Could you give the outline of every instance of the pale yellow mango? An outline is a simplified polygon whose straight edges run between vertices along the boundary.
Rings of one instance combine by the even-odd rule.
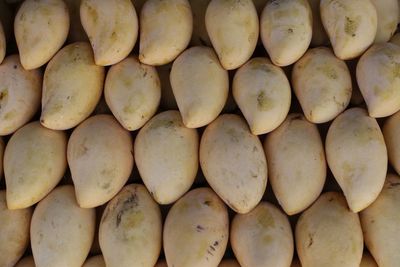
[[[335,55],[342,60],[346,60],[358,57],[374,42],[377,31],[378,23],[378,17],[376,9],[371,0],[321,0],[320,7],[320,13],[322,22],[332,45]]]
[[[389,116],[400,110],[400,74],[397,73],[400,71],[400,47],[391,43],[382,43],[374,45],[364,53],[358,62],[356,72],[357,82],[368,108],[369,115],[376,118]]]
[[[199,138],[196,129],[190,129],[184,126],[182,119],[178,111],[165,111],[152,118],[139,132],[135,140],[134,151],[136,163],[141,177],[144,183],[156,201],[160,204],[171,204],[187,192],[193,183],[197,173],[198,167],[198,158]]]
[[[262,42],[272,61],[275,65],[282,66],[287,66],[296,62],[307,50],[310,44],[312,36],[312,25],[313,21],[311,8],[307,0],[276,0],[267,3],[261,15],[260,22],[260,33]]]
[[[399,175],[400,173],[400,112],[398,112],[393,115],[387,119],[382,129],[387,149],[388,153],[388,158],[390,163]]]
[[[7,204],[9,209],[20,209],[29,207],[37,203],[55,188],[62,178],[67,168],[67,161],[66,157],[67,145],[67,137],[65,133],[61,131],[50,130],[44,127],[37,121],[28,124],[19,129],[10,139],[7,144],[4,155],[4,168],[7,191]]]
[[[400,230],[400,211],[399,207],[400,203],[400,177],[393,174],[388,174],[386,180],[384,187],[377,200],[364,210],[360,214],[361,223],[363,228],[365,243],[377,263],[378,267],[392,267],[398,265],[400,261],[400,254],[398,253],[400,249],[400,239],[397,237]]]
[[[346,204],[346,200],[341,193],[333,192],[328,192],[321,195],[317,201],[307,210],[301,215],[297,223],[295,231],[297,253],[300,259],[302,266],[313,267],[336,267],[340,266],[353,267],[359,267],[363,252],[363,235],[358,214],[351,212]]]
[[[160,80],[157,71],[154,67],[140,63],[135,57],[128,57],[119,63],[111,67],[108,72],[105,82],[104,94],[106,102],[115,117],[126,130],[133,131],[139,129],[156,113],[160,102],[161,94],[161,89]]]
[[[45,71],[43,84],[42,107],[41,122],[45,127],[57,130],[63,130],[72,128],[76,126],[89,116],[94,110],[101,96],[103,88],[104,72],[104,67],[95,65],[93,57],[93,53],[92,49],[88,43],[78,42],[69,45],[60,50],[48,64]]]
[[[190,48],[181,54],[173,63],[170,75],[171,86],[184,123],[188,128],[198,128],[208,124],[217,118],[224,106],[227,100],[229,89],[229,80],[228,73],[221,65],[217,56],[211,48],[198,46]]]
[[[30,232],[32,252],[37,267],[81,267],[89,253],[90,247],[93,241],[95,229],[95,209],[84,209],[79,207],[76,200],[73,186],[68,185],[58,187],[51,192],[47,197],[40,202],[36,207],[32,217]]]
[[[42,73],[38,70],[26,70],[21,66],[19,56],[17,55],[11,55],[6,57],[0,67],[0,136],[11,134],[31,120],[31,119],[40,107],[41,90],[42,82]]]
[[[112,65],[121,61],[129,55],[135,45],[138,35],[138,20],[136,12],[131,0],[82,0],[80,8],[80,19],[83,27],[88,36],[94,52],[95,64],[103,66]]]
[[[398,0],[371,0],[372,4],[376,7],[378,21],[377,28],[377,32],[375,38],[374,43],[388,42],[396,31],[398,22],[399,6]]]
[[[114,197],[121,189],[127,181],[131,173],[134,164],[132,139],[129,132],[122,127],[111,115],[96,115],[86,120],[73,131],[68,142],[67,155],[68,162],[75,187],[77,201],[80,207],[85,208],[90,208],[99,206],[104,204]]]
[[[214,267],[217,267],[223,256],[228,242],[229,234],[229,221],[227,208],[214,192],[209,188],[198,188],[191,191],[177,201],[169,211],[165,222],[163,236],[163,244],[165,256],[168,266]]]
[[[230,237],[231,246],[236,257],[241,266],[287,267],[291,264],[294,252],[294,244],[292,230],[287,216],[275,206],[267,202],[262,202],[248,214],[237,214],[234,218],[232,222]]]
[[[63,45],[67,38],[69,30],[70,20],[67,6],[63,0],[26,0],[21,5],[16,15],[14,23],[14,28],[15,38],[17,43],[22,65],[27,70],[35,69],[40,67],[47,63],[58,51]]]
[[[156,264],[161,249],[162,229],[162,221],[160,209],[147,190],[143,185],[136,184],[132,184],[123,188],[117,196],[111,200],[104,211],[99,231],[99,242],[104,258],[107,267],[143,267],[147,266],[152,267]]]
[[[244,65],[237,70],[234,77],[232,87],[232,91],[234,99],[246,119],[252,133],[256,135],[260,135],[270,132],[279,126],[284,120],[289,112],[291,100],[291,91],[289,82],[285,74],[282,69],[274,65],[266,58],[252,58]]]
[[[209,184],[228,206],[238,213],[246,213],[252,210],[260,201],[264,193],[267,183],[267,163],[262,145],[258,137],[251,133],[245,121],[237,115],[229,114],[225,114],[220,116],[206,128],[202,136],[200,147],[200,163],[204,176]]]
[[[359,108],[352,108],[339,115],[333,122],[330,127],[327,134],[325,147],[327,160],[329,167],[344,193],[350,208],[353,212],[358,212],[369,206],[378,196],[383,186],[385,180],[388,160],[386,147],[383,135],[376,120],[368,116],[366,110]]]
[[[276,197],[283,209],[289,216],[300,212],[304,210],[314,202],[320,195],[324,186],[327,168],[325,158],[324,148],[317,126],[309,122],[300,114],[293,113],[289,115],[283,123],[275,130],[269,134],[265,140],[264,148],[267,158],[269,174],[269,178]]]
[[[16,210],[8,210],[6,202],[6,191],[2,190],[4,191],[0,191],[0,223],[1,221],[0,230],[0,252],[1,250],[0,259],[0,266],[5,267],[13,267],[23,255],[25,251],[29,244],[29,228],[31,220],[32,213],[32,209],[28,208]]]
[[[256,10],[252,0],[229,1],[223,0],[211,0],[207,8],[205,18],[206,29],[212,44],[220,60],[223,67],[228,70],[236,69],[249,60],[253,53],[257,44],[259,32],[259,22]]]
[[[345,62],[337,58],[329,48],[321,47],[308,50],[304,56],[300,60],[295,63],[292,73],[292,83],[294,91],[306,117],[310,122],[317,123],[324,123],[331,120],[344,111],[350,102],[352,91],[352,82],[349,70]]]
[[[172,62],[188,45],[190,41],[193,29],[193,17],[190,4],[187,0],[147,0],[143,6],[140,15],[140,28],[139,60],[143,63],[150,65],[163,65]]]

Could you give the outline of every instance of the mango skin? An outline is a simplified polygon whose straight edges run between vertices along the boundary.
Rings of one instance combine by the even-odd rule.
[[[79,207],[76,200],[73,186],[67,185],[58,187],[54,190],[36,206],[32,219],[30,231],[32,252],[35,262],[38,267],[52,267],[56,266],[63,267],[81,267],[90,251],[90,247],[93,241],[95,229],[95,209],[84,209]]]
[[[131,184],[124,187],[117,196],[110,201],[104,211],[100,225],[99,232],[99,242],[104,258],[107,267],[134,267],[149,266],[153,267],[156,263],[161,250],[162,228],[162,222],[161,213],[159,207],[145,187],[139,184]]]
[[[107,74],[104,87],[104,93],[106,104],[111,110],[113,114],[125,129],[132,131],[140,129],[146,122],[152,118],[157,111],[160,102],[161,94],[161,90],[160,79],[156,69],[152,66],[146,65],[141,63],[134,57],[128,57],[110,68]]]
[[[283,209],[289,216],[300,212],[307,208],[318,198],[322,191],[325,183],[327,170],[324,148],[318,129],[315,124],[308,122],[303,115],[292,112],[280,126],[266,137],[264,144],[264,148],[267,158],[269,173],[269,177],[274,193]],[[307,150],[307,154],[303,153]]]
[[[292,73],[292,83],[294,91],[299,101],[306,118],[311,122],[316,123],[325,123],[335,118],[346,109],[350,102],[352,91],[352,82],[350,73],[346,63],[335,56],[332,50],[325,47],[319,47],[308,50],[302,58],[295,63]]]
[[[130,0],[117,0],[113,1],[103,0],[82,0],[80,8],[80,19],[83,27],[88,36],[94,52],[95,64],[102,66],[112,65],[121,61],[129,55],[133,48],[136,42],[138,34],[138,18],[134,6]]]
[[[7,204],[9,209],[18,209],[30,207],[41,200],[55,188],[62,178],[67,168],[67,161],[66,157],[67,145],[67,137],[65,133],[61,131],[50,130],[44,127],[37,121],[28,124],[19,129],[10,139],[7,145],[4,155],[4,163],[5,177],[7,189]]]
[[[25,69],[30,70],[38,68],[44,65],[53,57],[66,41],[68,34],[70,22],[67,5],[61,0],[28,0],[23,2],[16,15],[14,23],[14,31],[17,44],[21,59],[21,64]]]
[[[173,205],[168,214],[164,225],[163,240],[163,245],[166,259],[168,266],[216,267],[220,262],[227,246],[229,235],[229,225],[228,212],[226,206],[210,188],[198,188],[189,192],[181,198]]]
[[[92,48],[89,43],[81,42],[77,42],[64,47],[51,59],[46,68],[43,81],[42,100],[42,111],[40,121],[45,127],[56,130],[64,130],[72,128],[76,126],[88,117],[94,110],[101,97],[103,89],[104,73],[104,67],[95,65],[94,61]]]
[[[389,116],[400,110],[400,93],[398,89],[400,85],[400,76],[396,74],[399,69],[400,59],[400,47],[391,43],[380,43],[372,46],[362,55],[358,62],[356,70],[356,76],[358,85],[367,105],[369,114],[372,117],[377,118]]]
[[[346,266],[349,267],[359,267],[363,252],[363,234],[358,214],[351,212],[346,204],[346,200],[341,193],[333,192],[328,192],[321,195],[317,201],[307,210],[301,215],[296,225],[295,234],[297,252],[302,266],[317,267],[321,266],[328,267]]]
[[[251,0],[230,1],[220,0],[211,0],[207,8],[205,16],[205,22],[208,35],[223,67],[228,70],[232,70],[239,67],[249,60],[253,53],[257,44],[259,32],[259,22],[256,8]]]
[[[41,71],[37,69],[33,70],[25,70],[20,63],[20,57],[17,55],[11,55],[6,57],[0,67],[0,104],[1,108],[0,113],[0,136],[11,134],[31,120],[40,107],[41,91],[43,75]]]
[[[72,179],[75,185],[76,197],[80,207],[87,208],[93,208],[104,204],[114,197],[126,183],[131,173],[134,164],[133,151],[133,143],[129,132],[120,125],[112,115],[96,115],[86,120],[76,128],[72,133],[69,140],[67,150],[67,158],[71,173]]]
[[[379,196],[374,203],[361,212],[360,217],[362,226],[364,231],[365,243],[373,257],[376,261],[379,267],[387,267],[396,266],[400,260],[400,255],[397,253],[400,248],[400,241],[396,235],[399,231],[400,227],[400,213],[399,209],[400,197],[400,178],[398,175],[388,174],[383,188]]]
[[[243,266],[254,266],[277,267],[282,267],[289,266],[292,260],[294,251],[294,245],[293,236],[289,221],[287,216],[275,206],[267,202],[262,202],[248,214],[237,214],[234,218],[232,222],[230,237],[232,248],[239,263]]]
[[[0,193],[0,219],[1,223],[0,232],[0,240],[4,240],[0,244],[0,250],[4,253],[1,253],[0,258],[0,266],[9,267],[13,267],[23,255],[25,251],[29,244],[29,227],[31,222],[32,212],[32,208],[28,208],[16,210],[8,210],[6,203],[6,191],[2,190]]]
[[[307,0],[277,0],[272,2],[268,2],[264,8],[260,20],[260,33],[262,42],[270,57],[272,62],[278,66],[287,66],[296,62],[307,50],[310,44],[312,37],[312,13],[311,8]]]
[[[198,46],[187,49],[173,63],[170,76],[171,87],[181,114],[182,114],[183,123],[190,128],[197,128],[205,126],[214,120],[221,112],[228,98],[229,86],[229,78],[228,73],[221,65],[215,52],[210,48],[202,46]]]
[[[220,116],[205,129],[202,136],[200,144],[200,166],[207,181],[213,189],[229,207],[238,213],[246,213],[252,210],[261,200],[266,188],[268,172],[267,169],[267,163],[262,145],[258,137],[252,134],[243,118],[233,114],[225,114]]]
[[[285,119],[289,111],[291,102],[291,91],[290,84],[285,74],[282,69],[274,65],[266,58],[259,57],[250,59],[249,61],[237,70],[233,79],[232,88],[232,92],[234,100],[237,104],[246,119],[252,133],[256,135],[260,135],[270,132],[278,127]]]
[[[378,16],[375,7],[370,0],[339,0],[335,1],[329,0],[321,0],[320,5],[320,12],[322,23],[327,33],[333,48],[335,54],[339,59],[346,60],[355,58],[363,54],[374,41],[377,32],[378,22]]]
[[[328,131],[325,144],[326,155],[328,164],[336,180],[339,184],[343,191],[350,209],[354,212],[358,212],[369,206],[378,196],[382,188],[385,181],[388,160],[387,151],[383,135],[377,122],[374,118],[369,117],[366,110],[359,108],[351,108],[339,115],[332,123]]]
[[[182,118],[179,112],[170,110],[158,114],[149,121],[139,132],[135,140],[134,151],[136,163],[141,177],[144,183],[149,190],[155,200],[160,204],[170,204],[174,202],[189,190],[195,179],[198,168],[198,160],[199,138],[197,130],[188,128],[183,125]],[[170,151],[174,151],[173,155]]]
[[[400,173],[400,137],[399,139],[400,133],[400,112],[397,112],[386,120],[382,130],[387,148],[389,161],[391,165],[399,175]]]
[[[140,28],[139,59],[142,63],[155,66],[163,65],[172,62],[189,44],[193,29],[193,17],[190,4],[187,0],[147,0],[143,6],[140,15]]]

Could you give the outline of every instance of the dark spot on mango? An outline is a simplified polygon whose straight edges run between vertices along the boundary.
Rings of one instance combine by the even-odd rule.
[[[118,228],[120,224],[123,216],[125,214],[127,210],[129,210],[138,206],[138,198],[136,193],[132,193],[123,203],[121,209],[118,213],[116,217],[116,225]]]
[[[200,225],[197,225],[196,227],[196,231],[199,232],[201,232],[205,230],[205,228]]]
[[[314,240],[313,242],[313,235],[311,234],[309,234],[309,239],[308,243],[307,248],[310,248],[313,244]]]
[[[356,32],[360,22],[355,19],[351,19],[351,18],[346,16],[345,27],[345,33],[354,37],[356,36]]]

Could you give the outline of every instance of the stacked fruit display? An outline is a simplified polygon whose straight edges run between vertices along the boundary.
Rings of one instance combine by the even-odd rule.
[[[0,173],[3,177],[0,182],[0,267],[297,267],[400,267],[400,95],[400,35],[395,34],[399,20],[399,4],[397,0],[70,0],[36,0],[14,1],[0,0]]]

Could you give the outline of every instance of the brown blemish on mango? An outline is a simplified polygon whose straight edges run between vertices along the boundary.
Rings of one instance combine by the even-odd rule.
[[[358,17],[354,19],[351,18],[346,16],[345,27],[345,33],[353,37],[357,36],[356,35],[356,32],[359,26],[359,19]]]
[[[267,73],[272,72],[272,68],[262,59],[258,58],[251,61],[250,66],[252,70],[259,70],[267,72]]]
[[[149,128],[151,129],[164,128],[173,128],[178,125],[176,125],[175,121],[171,120],[156,120],[151,124]]]
[[[142,211],[136,211],[131,213],[130,213],[125,216],[121,223],[122,227],[126,229],[134,228],[139,226],[140,225],[141,225],[144,220],[144,215]]]
[[[331,65],[325,64],[317,68],[317,70],[321,71],[324,75],[331,79],[338,79],[338,75],[335,70]]]
[[[90,19],[91,19],[93,23],[97,23],[98,19],[98,14],[96,9],[91,6],[86,2],[85,3],[85,7],[86,5],[88,15]]]
[[[264,91],[260,91],[258,95],[257,96],[257,108],[262,111],[267,111],[273,108],[274,105],[272,99],[266,96]]]
[[[4,115],[4,119],[6,120],[9,120],[15,118],[17,114],[18,113],[14,110],[8,112]]]
[[[122,204],[122,205],[116,217],[116,227],[119,227],[123,218],[123,217],[128,211],[130,212],[134,212],[136,207],[138,207],[138,198],[136,193],[134,192],[129,195],[129,196]],[[118,202],[117,205],[119,204]]]
[[[270,213],[269,211],[265,210],[257,217],[257,223],[264,228],[268,228],[275,227],[275,223],[274,219]]]
[[[389,100],[392,96],[393,94],[393,90],[387,88],[385,89],[378,86],[374,86],[373,90],[374,94],[384,100]]]
[[[125,107],[124,105],[123,112],[126,113],[130,114],[135,113],[135,112],[137,109],[137,108],[131,105],[126,105]]]
[[[8,99],[8,88],[4,88],[0,93],[0,109],[7,103]]]
[[[270,235],[264,235],[262,239],[263,243],[267,245],[267,244],[271,243],[273,239],[272,238]]]

